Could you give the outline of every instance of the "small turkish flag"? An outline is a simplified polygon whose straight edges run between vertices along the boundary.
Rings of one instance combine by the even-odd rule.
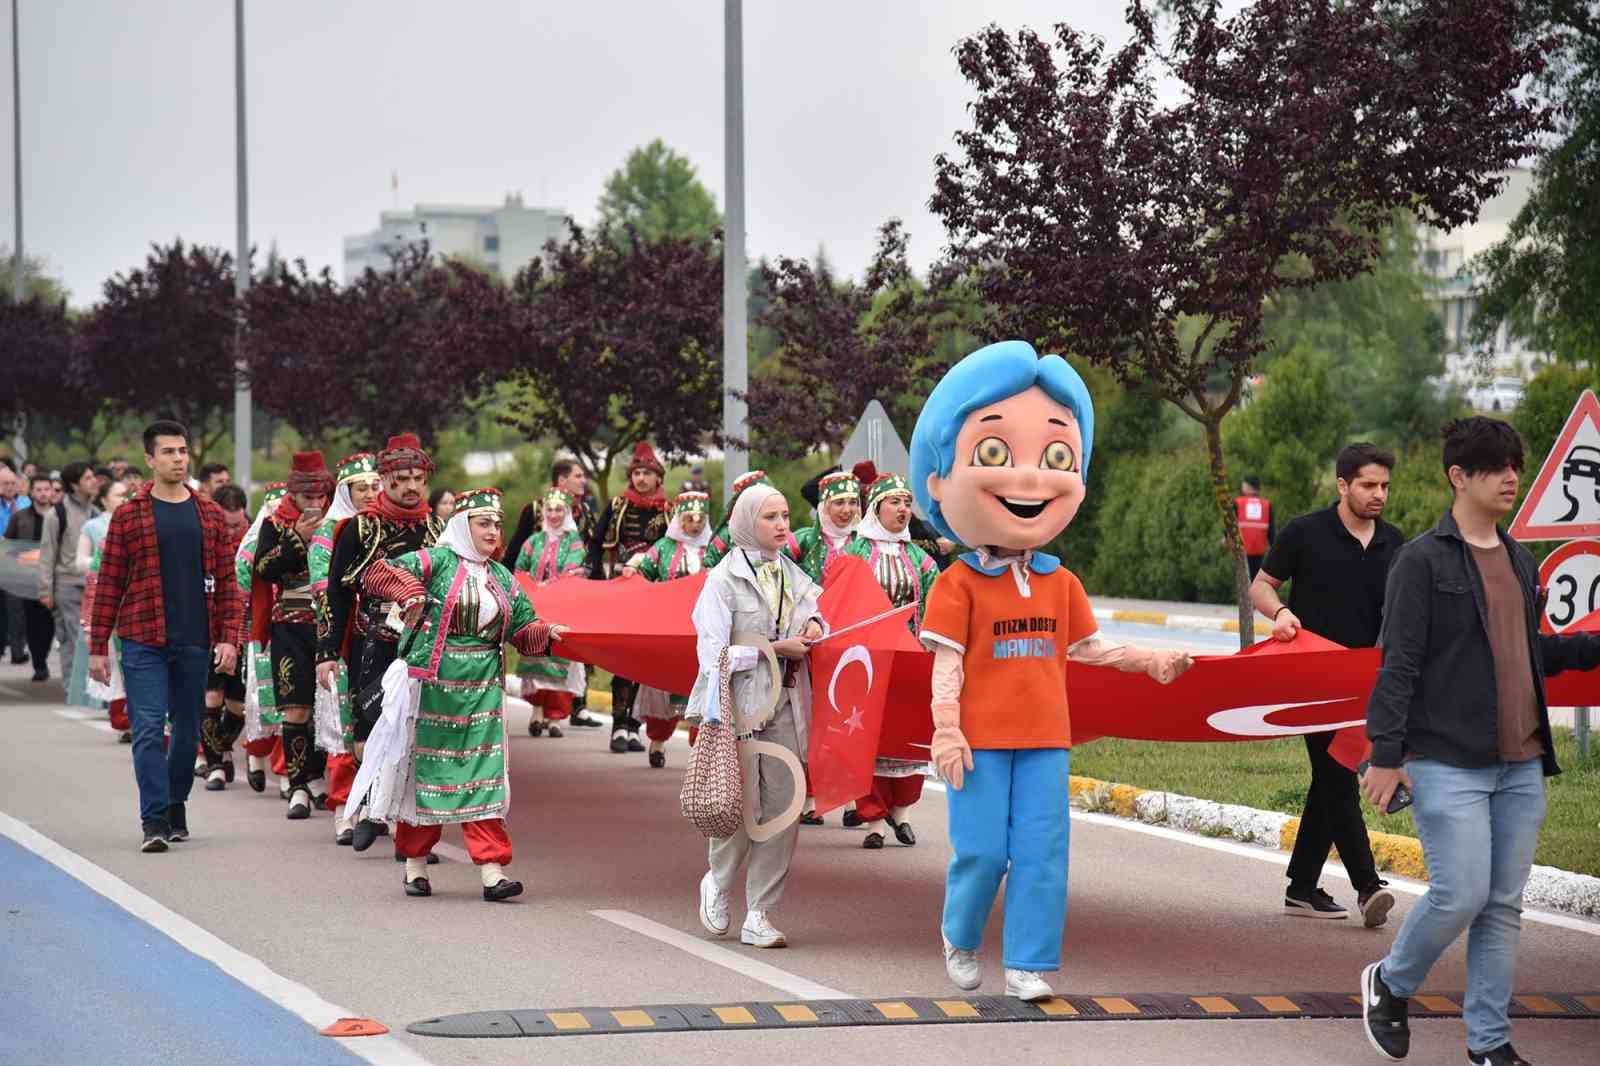
[[[820,814],[867,794],[871,789],[874,764],[883,725],[885,701],[897,647],[904,644],[910,607],[895,612],[864,561],[846,556],[829,567],[819,610],[840,631],[839,620],[870,619],[845,631],[837,632],[814,645],[809,657],[813,696],[807,763],[816,808]]]

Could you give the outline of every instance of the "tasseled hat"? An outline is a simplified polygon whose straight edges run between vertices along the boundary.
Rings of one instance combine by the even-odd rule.
[[[385,447],[377,456],[377,469],[380,474],[387,474],[404,469],[421,469],[430,474],[436,469],[433,462],[423,449],[420,441],[415,433],[405,432],[390,437]]]
[[[837,498],[850,498],[859,499],[861,491],[861,484],[853,473],[836,472],[827,475],[820,480],[818,487],[819,502],[825,502]]]
[[[502,493],[498,488],[484,487],[462,491],[456,495],[453,516],[493,515],[498,517],[503,515]]]
[[[627,471],[630,475],[637,469],[645,469],[654,471],[658,476],[665,476],[665,469],[649,443],[645,441],[639,441],[635,446]]]
[[[709,514],[710,497],[707,493],[696,491],[684,491],[677,495],[673,502],[673,509],[676,514],[698,513],[704,515]]]
[[[328,470],[324,457],[320,451],[294,452],[290,473],[287,480],[288,492],[327,495],[333,491],[334,483],[333,477]]]
[[[375,478],[378,474],[377,456],[369,452],[359,452],[340,459],[335,467],[335,478],[339,484],[371,478]]]
[[[877,479],[878,473],[875,464],[872,460],[862,460],[853,466],[852,473],[861,486],[870,486]]]
[[[288,493],[288,483],[284,481],[276,481],[267,484],[264,489],[264,503],[270,506],[282,499]]]
[[[742,475],[733,482],[729,496],[726,502],[723,514],[723,523],[726,524],[740,495],[746,489],[753,485],[760,483],[769,483],[766,472],[759,469],[753,469]]]
[[[909,498],[913,496],[907,479],[898,474],[891,473],[883,475],[872,482],[867,491],[867,508],[872,511],[887,497],[895,495],[904,495]]]

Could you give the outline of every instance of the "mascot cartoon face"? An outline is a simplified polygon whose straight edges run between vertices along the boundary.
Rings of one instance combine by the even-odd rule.
[[[934,388],[916,424],[911,443],[911,484],[919,504],[942,535],[971,546],[1017,552],[1044,546],[1061,533],[1073,519],[1086,494],[1085,480],[1093,442],[1094,406],[1081,376],[1056,354],[1040,357],[1026,341],[1005,341],[981,348],[959,361]]]

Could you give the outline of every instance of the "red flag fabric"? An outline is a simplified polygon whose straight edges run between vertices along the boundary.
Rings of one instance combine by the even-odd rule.
[[[807,761],[815,806],[821,814],[871,792],[874,761],[878,753],[885,706],[897,654],[906,650],[919,653],[907,627],[908,609],[821,641],[811,649],[810,668],[813,692]],[[860,559],[842,556],[831,565],[819,609],[833,631],[842,629],[854,619],[869,619],[890,610],[890,604],[867,565]],[[915,705],[902,701],[905,713],[915,716]],[[930,716],[924,703],[921,716]]]
[[[570,627],[570,633],[553,647],[556,654],[603,668],[621,676],[682,696],[690,693],[697,673],[696,636],[690,616],[705,581],[705,572],[666,582],[651,582],[638,576],[601,581],[569,576],[538,585],[526,571],[515,575],[529,596],[541,620]]]

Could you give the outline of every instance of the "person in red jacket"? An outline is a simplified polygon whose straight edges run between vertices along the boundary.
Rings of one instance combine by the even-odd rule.
[[[1248,565],[1250,580],[1254,580],[1276,535],[1271,502],[1261,495],[1259,478],[1249,474],[1242,479],[1240,495],[1235,498],[1236,516]]]
[[[133,758],[140,799],[144,852],[166,852],[170,843],[188,840],[185,804],[193,783],[192,767],[210,665],[225,674],[236,670],[240,623],[231,544],[223,511],[214,501],[191,492],[186,484],[190,460],[187,429],[175,421],[153,422],[143,433],[147,464],[155,478],[113,514],[104,543],[91,620],[89,674],[104,684],[108,680],[107,645],[114,631],[121,639],[121,662],[133,735]],[[163,752],[163,732],[170,718],[171,745]]]

